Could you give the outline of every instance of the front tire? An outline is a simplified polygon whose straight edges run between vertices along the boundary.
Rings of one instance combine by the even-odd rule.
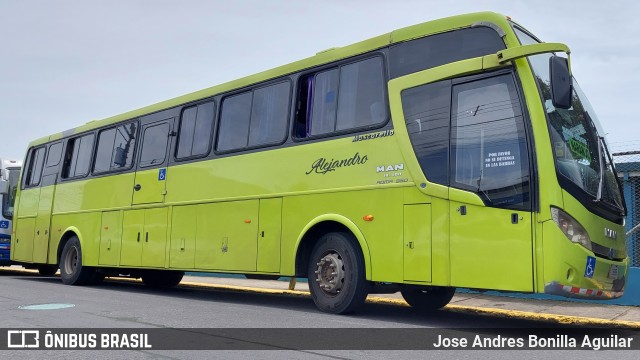
[[[308,266],[308,281],[312,299],[317,307],[324,312],[338,314],[353,312],[364,303],[368,292],[368,284],[365,277],[365,267],[362,252],[355,239],[351,234],[340,232],[334,232],[323,235],[313,249]]]
[[[455,293],[455,287],[409,287],[401,290],[401,293],[406,302],[415,309],[421,312],[433,312],[446,306],[450,301]]]
[[[83,266],[82,261],[82,252],[79,240],[75,235],[68,240],[63,249],[60,258],[60,276],[64,284],[71,285],[85,285],[90,283],[95,273],[95,268]]]

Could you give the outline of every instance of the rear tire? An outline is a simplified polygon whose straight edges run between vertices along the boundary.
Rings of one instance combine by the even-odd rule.
[[[54,265],[41,265],[37,267],[39,274],[39,275],[49,277],[53,276],[58,270],[58,266]]]
[[[178,285],[184,276],[184,272],[179,271],[161,270],[150,270],[142,273],[141,277],[144,284],[149,287],[156,288],[165,288],[174,287]]]
[[[450,301],[455,293],[455,287],[410,287],[401,290],[401,293],[406,302],[415,309],[422,312],[433,312],[446,306]]]
[[[354,311],[364,303],[368,292],[368,284],[365,276],[365,267],[362,252],[356,240],[351,234],[340,232],[332,232],[322,236],[314,247],[308,266],[308,281],[312,299],[318,308],[325,313],[344,314]]]
[[[96,271],[95,268],[87,267],[82,265],[82,252],[79,240],[76,236],[72,236],[66,243],[62,251],[60,259],[60,276],[64,284],[71,285],[84,285],[89,284]]]

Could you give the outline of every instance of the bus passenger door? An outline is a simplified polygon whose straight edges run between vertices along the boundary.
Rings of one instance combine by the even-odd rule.
[[[41,189],[40,192],[39,203],[35,226],[35,232],[33,252],[33,262],[38,263],[47,263],[49,251],[52,208],[55,196],[55,186],[58,176],[58,168],[61,158],[63,143],[62,141],[50,145],[49,147],[40,185]],[[54,263],[58,259],[49,259]]]
[[[147,124],[142,126],[142,138],[138,164],[134,183],[132,205],[156,203],[164,202],[166,191],[167,161],[167,155],[170,144],[170,138],[173,125],[173,118]]]
[[[513,75],[507,73],[471,81],[454,81],[452,90],[451,107],[450,187],[450,244],[451,284],[458,287],[481,288],[520,291],[533,291],[533,260],[530,167],[523,115]]]
[[[17,211],[14,217],[14,225],[15,237],[12,238],[11,255],[11,260],[18,261],[32,262],[34,245],[36,230],[36,221],[40,204],[41,180],[45,157],[46,149],[44,146],[39,148],[30,150],[23,172],[20,195],[15,204]]]
[[[54,196],[54,192],[55,186],[49,185],[41,188],[37,217],[36,218],[34,243],[33,252],[33,262],[38,263],[46,263],[48,254],[49,244],[51,217],[51,213]],[[50,176],[55,182],[56,173]],[[43,181],[48,177],[44,176]]]

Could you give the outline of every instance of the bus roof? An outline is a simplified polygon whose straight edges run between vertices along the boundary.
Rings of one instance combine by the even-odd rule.
[[[207,88],[141,108],[100,120],[94,120],[77,127],[32,141],[28,147],[35,146],[75,134],[91,130],[122,121],[132,119],[213,96],[225,92],[262,82],[309,68],[354,56],[393,44],[425,36],[470,26],[479,22],[489,22],[504,28],[509,26],[506,16],[492,12],[479,12],[454,16],[431,21],[395,30],[391,32],[349,45],[342,47],[337,47],[322,51],[313,56],[291,63],[258,73],[225,83]]]

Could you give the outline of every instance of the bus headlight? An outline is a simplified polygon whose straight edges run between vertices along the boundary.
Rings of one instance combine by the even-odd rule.
[[[552,219],[569,240],[573,242],[581,245],[587,249],[592,251],[591,241],[586,230],[580,225],[581,224],[563,211],[555,207],[551,207]]]

